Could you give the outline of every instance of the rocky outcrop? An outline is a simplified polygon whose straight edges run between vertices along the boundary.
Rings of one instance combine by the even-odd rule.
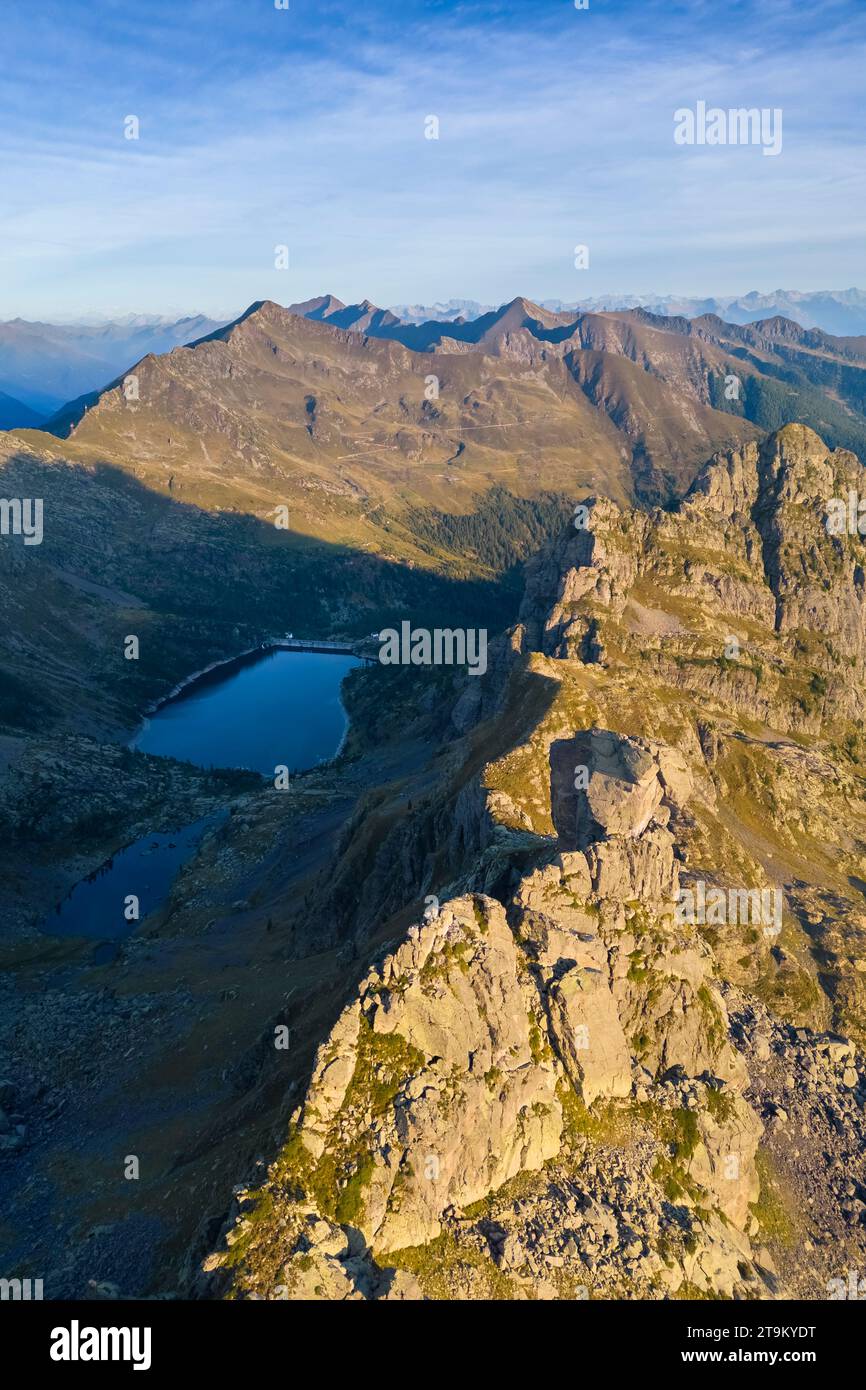
[[[492,897],[466,896],[431,909],[400,945],[368,973],[318,1053],[307,1093],[293,1120],[292,1138],[268,1180],[284,1214],[266,1238],[278,1245],[282,1284],[290,1297],[365,1298],[413,1296],[385,1276],[400,1252],[429,1246],[452,1231],[459,1214],[494,1200],[517,1177],[542,1183],[550,1163],[566,1161],[568,1116],[575,1105],[651,1106],[658,1141],[653,1193],[658,1227],[663,1202],[680,1196],[711,1215],[689,1226],[676,1278],[733,1292],[752,1265],[746,1226],[758,1189],[754,1157],[763,1126],[740,1094],[749,1077],[730,1041],[726,1007],[712,977],[712,956],[703,941],[671,923],[671,895],[679,883],[671,832],[654,820],[667,801],[682,808],[692,789],[683,760],[668,746],[594,729],[572,740],[588,757],[591,813],[580,824],[596,837],[581,851],[565,847],[523,875],[507,912]],[[520,1269],[519,1247],[492,1239],[492,1257],[501,1269]],[[645,1251],[642,1240],[626,1225],[623,1252]],[[641,1268],[654,1277],[668,1266],[647,1257]]]
[[[651,743],[645,739],[625,737],[604,729],[591,729],[568,740],[558,740],[550,747],[552,816],[560,840],[571,847],[584,848],[595,841],[616,836],[637,839],[656,818],[666,823],[672,807],[685,802],[692,791],[693,779],[684,758],[676,750]],[[663,818],[656,815],[666,802],[667,809]]]
[[[471,1204],[523,1171],[538,1168],[558,1151],[561,1120],[554,1067],[533,1040],[537,1033],[535,993],[521,976],[517,948],[500,905],[488,899],[462,899],[448,904],[431,920],[411,930],[406,941],[367,977],[321,1050],[297,1125],[298,1143],[312,1159],[351,1162],[350,1155],[364,1149],[353,1178],[357,1191],[352,1220],[372,1248],[391,1251],[435,1239],[446,1208]]]
[[[551,1037],[570,1080],[589,1106],[598,1096],[621,1097],[631,1094],[631,1058],[610,985],[603,945],[597,941],[595,953],[585,952],[583,960],[550,982],[548,993]]]
[[[554,1271],[573,1263],[582,1281],[646,1280],[646,1296],[685,1284],[733,1296],[750,1280],[752,1297],[765,1287],[746,1232],[758,1187],[753,1158],[763,1126],[719,1067],[720,1041],[696,1024],[689,1051],[680,1035],[675,1065],[637,1055],[628,1031],[638,1016],[649,1030],[663,1029],[665,1001],[653,1000],[640,979],[621,974],[623,940],[598,911],[584,855],[565,853],[525,877],[511,911],[511,927],[499,903],[480,898],[457,899],[410,932],[404,943],[369,974],[318,1054],[311,1083],[284,1154],[272,1168],[265,1192],[276,1217],[250,1218],[262,1194],[244,1194],[225,1248],[205,1261],[206,1282],[233,1268],[235,1288],[254,1297],[348,1299],[417,1298],[424,1294],[400,1252],[435,1248],[440,1239],[464,1239],[473,1208],[501,1212],[497,1219],[474,1217],[488,1260],[513,1283],[513,1296],[556,1296],[534,1274],[533,1248],[551,1248],[552,1231],[561,1232],[549,1258]],[[606,1102],[635,1108],[650,1147],[635,1154],[616,1190],[600,1190],[584,1141],[566,1133],[575,1091],[587,1108]],[[670,990],[706,980],[706,960],[682,943],[673,943],[664,957]],[[554,1199],[509,1207],[509,1180],[520,1177]],[[678,1019],[700,1012],[693,993],[679,995]],[[531,1232],[513,1222],[523,1209],[534,1214]],[[727,1021],[723,1003],[712,989],[712,1007]]]
[[[590,498],[576,510],[573,527],[562,536],[558,544],[539,555],[528,568],[526,591],[519,611],[526,647],[561,657],[574,656],[593,661],[601,660],[593,614],[597,611],[621,612],[638,572],[640,549],[649,520],[642,512],[624,513],[606,498]]]
[[[818,727],[822,718],[850,719],[859,711],[846,665],[863,675],[866,653],[866,550],[857,508],[864,491],[863,467],[853,453],[830,449],[806,426],[788,425],[766,439],[714,457],[703,467],[676,511],[625,512],[606,499],[587,498],[572,528],[530,566],[520,617],[525,649],[536,649],[554,657],[607,666],[624,652],[645,673],[782,728]]]

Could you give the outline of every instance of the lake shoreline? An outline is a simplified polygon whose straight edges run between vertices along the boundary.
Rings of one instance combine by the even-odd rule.
[[[212,673],[225,667],[242,666],[247,658],[266,652],[283,650],[306,651],[325,651],[314,639],[309,639],[310,646],[287,647],[283,639],[273,637],[226,658],[218,659],[184,677],[166,694],[153,701],[146,707],[132,736],[125,746],[134,750],[137,742],[146,730],[152,717],[178,698],[194,684]],[[346,727],[331,761],[340,756],[348,736],[350,720],[348,712],[343,705],[346,721]],[[365,657],[357,657],[361,661],[367,661]]]
[[[142,721],[146,720],[177,698],[185,689],[204,676],[224,666],[229,666],[233,663],[240,662],[245,658],[261,650],[275,649],[275,642],[268,642],[257,644],[229,657],[219,659],[185,677],[170,690],[166,695],[160,697],[146,708],[142,717]]]
[[[370,662],[349,642],[333,642],[329,639],[292,639],[273,637],[211,662],[185,676],[164,695],[147,706],[137,725],[127,734],[126,747],[134,752],[192,762],[202,768],[256,770],[266,778],[273,774],[247,759],[235,760],[221,747],[225,762],[215,755],[214,761],[206,761],[153,739],[153,728],[170,708],[196,696],[207,703],[213,691],[230,684],[262,664],[286,654],[304,658],[339,656],[346,665],[336,687],[335,727],[332,731],[333,743],[319,741],[319,752],[312,762],[297,766],[296,771],[306,770],[335,763],[344,752],[352,727],[351,716],[342,694],[342,684],[350,668]],[[292,708],[291,690],[285,712],[290,728],[300,715],[315,722],[320,708],[313,693],[308,707]],[[260,712],[267,718],[269,707],[249,706],[246,711],[247,725],[257,720]],[[269,714],[272,719],[279,716],[271,701]]]

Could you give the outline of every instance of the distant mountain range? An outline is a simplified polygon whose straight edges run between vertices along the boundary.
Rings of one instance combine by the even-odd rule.
[[[16,319],[0,323],[0,429],[37,427],[73,401],[94,396],[143,357],[190,344],[224,327],[226,323],[198,314],[176,319],[154,315],[129,314],[111,321],[52,324]],[[693,299],[668,296],[612,294],[574,303],[547,299],[535,305],[536,337],[549,331],[557,342],[570,335],[562,331],[582,316],[642,309],[660,318],[703,319],[710,315],[739,327],[779,316],[801,327],[845,337],[866,335],[866,292],[852,289],[840,291],[750,293],[740,297]],[[367,299],[349,306],[330,294],[289,306],[292,313],[345,330],[394,339],[417,351],[428,351],[447,340],[487,348],[520,323],[521,312],[512,307],[522,300],[495,307],[472,300],[455,299],[427,306],[417,304],[380,308]]]
[[[833,335],[777,314],[745,324],[732,323],[711,312],[696,316],[656,314],[643,308],[591,312],[545,307],[521,297],[473,318],[433,319],[410,323],[377,310],[369,302],[347,307],[330,295],[289,308],[289,312],[398,342],[416,353],[478,354],[530,364],[549,375],[554,361],[562,363],[590,400],[628,437],[633,484],[645,500],[656,490],[659,499],[683,486],[682,470],[693,446],[699,450],[718,427],[691,413],[695,406],[739,417],[765,430],[792,420],[808,423],[836,446],[848,447],[866,458],[866,335]]]
[[[16,319],[0,323],[0,392],[13,399],[10,403],[0,398],[0,428],[18,428],[31,426],[46,418],[71,399],[101,388],[133,363],[149,353],[163,353],[203,336],[221,325],[201,314],[172,321],[138,315],[103,324],[60,325]]]
[[[839,336],[866,334],[866,292],[852,288],[847,290],[806,292],[779,289],[765,294],[753,291],[744,295],[697,298],[649,293],[641,295],[610,294],[578,301],[547,299],[539,301],[541,307],[552,312],[604,312],[643,307],[658,315],[692,317],[714,314],[734,324],[745,324],[774,315],[781,315],[807,328],[816,327]],[[452,299],[443,304],[392,306],[391,312],[405,322],[417,324],[458,318],[472,319],[492,312],[495,307],[470,300]]]

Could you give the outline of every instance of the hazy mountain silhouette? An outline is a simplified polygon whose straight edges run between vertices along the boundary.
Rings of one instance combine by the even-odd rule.
[[[0,390],[0,429],[35,428],[42,424],[45,418],[43,414],[33,410],[22,402]]]
[[[161,353],[201,337],[219,325],[201,314],[172,321],[136,316],[104,324],[61,325],[16,319],[0,323],[0,388],[45,417],[71,399],[99,389],[147,353]]]

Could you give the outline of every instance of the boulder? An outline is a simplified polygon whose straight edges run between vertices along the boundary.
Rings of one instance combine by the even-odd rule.
[[[642,738],[633,738],[604,729],[594,728],[575,734],[573,738],[556,740],[550,748],[551,786],[551,814],[559,837],[565,849],[585,849],[589,844],[613,837],[638,838],[648,828],[664,802],[667,811],[686,802],[692,790],[692,778],[685,760],[675,750]]]

